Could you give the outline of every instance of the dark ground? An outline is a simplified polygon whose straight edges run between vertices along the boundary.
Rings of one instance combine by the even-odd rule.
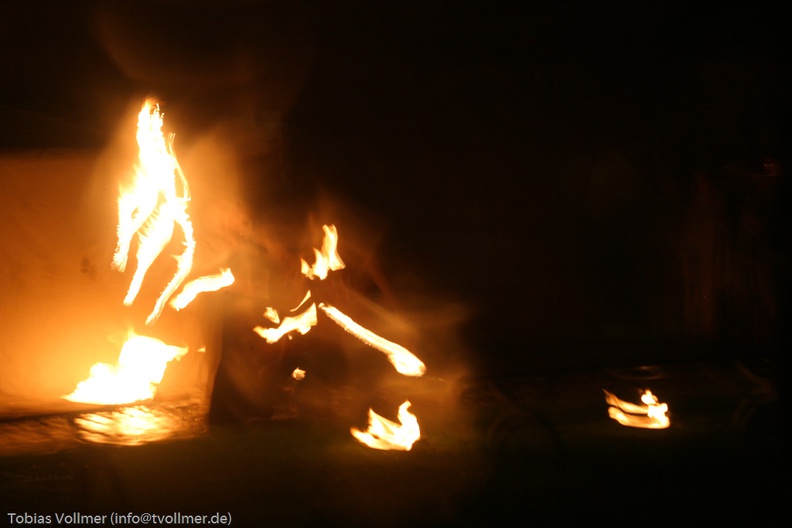
[[[355,526],[458,525],[562,524],[584,522],[665,526],[680,519],[702,522],[732,521],[763,524],[781,514],[789,492],[783,484],[786,458],[778,425],[779,412],[772,383],[737,364],[691,364],[639,369],[619,369],[528,377],[500,377],[469,381],[453,388],[434,378],[421,381],[424,391],[413,390],[413,409],[422,422],[423,437],[410,453],[373,451],[356,443],[349,434],[342,407],[334,414],[317,415],[298,390],[294,403],[297,409],[291,418],[245,426],[215,424],[196,436],[132,447],[80,443],[74,414],[2,423],[5,454],[0,460],[2,505],[5,511],[47,512],[230,513],[235,525],[305,526],[314,524]],[[609,419],[601,390],[603,386],[630,400],[647,382],[670,407],[672,426],[664,431],[624,428]],[[31,437],[47,433],[51,438],[34,447]],[[59,437],[61,450],[46,455]],[[341,401],[345,398],[336,391],[326,397]],[[174,416],[185,411],[169,407]]]

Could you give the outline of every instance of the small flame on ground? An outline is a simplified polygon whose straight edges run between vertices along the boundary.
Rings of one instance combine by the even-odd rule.
[[[101,404],[125,404],[152,399],[156,393],[157,385],[161,382],[168,363],[174,359],[180,359],[189,349],[168,345],[157,339],[151,337],[132,335],[123,346],[116,364],[96,363],[91,367],[89,378],[79,383],[74,391],[63,398],[75,402]]]
[[[271,307],[267,307],[264,312],[263,316],[270,321],[275,324],[280,324],[280,318],[278,313],[275,309]]]
[[[185,285],[180,293],[171,300],[170,304],[174,309],[178,311],[189,305],[195,298],[198,294],[206,292],[215,291],[228,286],[234,283],[235,279],[230,269],[226,268],[218,274],[200,277],[189,282]]]
[[[306,371],[299,368],[295,368],[292,374],[292,376],[295,380],[299,381],[304,379],[306,374]]]
[[[138,234],[137,266],[124,301],[125,306],[131,305],[137,296],[147,271],[171,240],[175,225],[181,229],[184,240],[184,251],[176,259],[178,269],[157,300],[154,308],[146,320],[147,325],[157,320],[168,300],[182,284],[191,271],[196,244],[193,235],[193,227],[186,210],[190,197],[188,184],[173,152],[171,140],[166,141],[162,131],[163,117],[155,100],[147,99],[138,116],[137,142],[139,147],[139,161],[132,184],[120,191],[118,202],[119,220],[117,231],[118,241],[113,260],[113,267],[121,271],[125,269],[132,239]]]
[[[350,429],[351,434],[359,441],[369,447],[382,450],[396,450],[409,451],[415,442],[420,439],[420,430],[416,416],[409,412],[410,402],[406,401],[399,407],[398,416],[400,425],[377,414],[373,410],[369,409],[369,426],[365,433],[355,428]]]
[[[664,403],[660,403],[650,390],[646,390],[641,396],[642,406],[621,400],[608,391],[604,391],[606,401],[610,406],[608,410],[610,417],[619,423],[626,426],[639,428],[658,429],[668,428],[670,425],[670,420],[665,413],[668,411],[668,405]]]
[[[301,258],[301,272],[310,279],[318,278],[323,281],[327,276],[329,271],[333,271],[343,269],[345,265],[338,254],[337,249],[338,236],[336,227],[333,225],[324,225],[323,230],[325,235],[323,239],[322,247],[321,251],[314,248],[315,258],[315,262],[313,266],[309,266],[305,260]]]

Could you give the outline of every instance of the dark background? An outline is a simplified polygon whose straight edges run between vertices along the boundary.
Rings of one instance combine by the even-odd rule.
[[[417,289],[428,297],[465,305],[471,314],[461,329],[481,363],[496,364],[518,358],[525,364],[561,366],[717,355],[755,358],[772,356],[782,343],[779,328],[785,309],[788,254],[784,225],[788,192],[789,80],[779,45],[787,30],[779,3],[725,2],[715,8],[694,7],[688,2],[616,2],[603,6],[585,2],[326,2],[230,1],[50,2],[5,0],[0,6],[0,147],[4,149],[105,147],[130,107],[151,93],[163,100],[171,126],[185,144],[218,125],[230,133],[255,212],[265,219],[273,203],[298,220],[307,216],[321,191],[364,212],[382,238],[377,246],[384,275],[407,297]]]

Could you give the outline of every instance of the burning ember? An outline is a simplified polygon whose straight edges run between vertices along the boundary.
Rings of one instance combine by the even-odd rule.
[[[621,400],[611,393],[603,390],[606,401],[610,406],[608,410],[610,417],[623,425],[631,427],[654,429],[663,429],[670,426],[670,419],[665,415],[668,410],[668,405],[664,403],[660,403],[650,390],[646,390],[641,397],[642,405],[638,405]]]
[[[132,335],[123,346],[116,364],[96,363],[90,370],[90,377],[79,383],[74,391],[63,398],[75,402],[109,404],[122,404],[148,400],[154,397],[157,385],[161,382],[168,363],[174,359],[178,359],[187,353],[187,349],[166,344],[160,340],[144,336]]]
[[[369,409],[369,427],[364,433],[354,427],[349,430],[357,440],[371,448],[383,450],[398,450],[409,451],[414,443],[420,439],[420,430],[416,416],[409,412],[410,402],[406,400],[399,408],[398,415],[399,425],[377,414],[373,410]]]

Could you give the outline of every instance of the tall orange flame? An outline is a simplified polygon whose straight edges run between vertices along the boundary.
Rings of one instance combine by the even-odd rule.
[[[132,183],[120,191],[118,202],[119,220],[117,230],[118,241],[112,266],[121,271],[125,269],[132,239],[138,234],[137,266],[123,303],[128,306],[134,302],[148,270],[171,240],[175,225],[181,229],[184,240],[184,251],[176,257],[177,270],[158,298],[145,323],[151,324],[157,320],[167,302],[188,276],[192,268],[195,245],[192,224],[187,213],[187,207],[190,200],[189,186],[173,152],[171,138],[167,142],[162,132],[163,118],[158,105],[153,99],[147,99],[138,116],[137,142],[139,147],[139,160]]]

